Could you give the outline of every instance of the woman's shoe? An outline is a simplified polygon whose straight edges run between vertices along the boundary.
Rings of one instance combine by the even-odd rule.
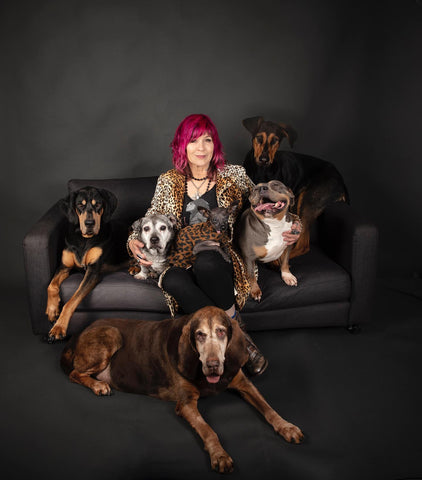
[[[248,333],[246,331],[245,326],[238,312],[236,312],[234,319],[237,321],[243,332],[246,340],[249,358],[245,365],[246,369],[251,376],[261,375],[266,369],[268,365],[268,361],[266,359],[252,340]]]

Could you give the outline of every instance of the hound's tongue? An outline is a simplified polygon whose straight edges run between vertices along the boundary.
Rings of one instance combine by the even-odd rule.
[[[220,378],[220,376],[214,375],[208,375],[210,376],[206,376],[207,381],[210,383],[214,384],[219,382]]]
[[[255,206],[255,211],[260,211],[274,209],[281,209],[285,206],[285,202],[280,201],[276,203],[267,203],[259,204],[256,208]]]

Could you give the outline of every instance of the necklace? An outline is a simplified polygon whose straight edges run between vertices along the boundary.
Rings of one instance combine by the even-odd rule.
[[[206,179],[208,177],[206,176],[202,178],[197,178],[192,176],[191,178],[196,181],[202,181]]]
[[[192,185],[193,185],[196,190],[196,194],[195,194],[193,199],[196,200],[197,200],[201,197],[200,190],[207,178],[201,179],[202,181],[198,187],[193,181],[193,176],[190,180]],[[208,192],[210,186],[211,180],[209,177],[207,187],[204,193]],[[187,183],[188,181],[186,177],[185,188],[187,194]],[[197,180],[199,179],[194,179]]]

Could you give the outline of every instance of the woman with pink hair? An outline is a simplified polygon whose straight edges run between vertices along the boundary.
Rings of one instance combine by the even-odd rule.
[[[210,210],[216,207],[228,208],[236,201],[238,206],[235,212],[229,216],[230,239],[233,233],[233,225],[237,216],[248,197],[253,185],[242,166],[227,164],[216,127],[208,116],[201,114],[193,114],[185,118],[177,128],[171,146],[174,168],[160,175],[152,201],[146,215],[156,214],[171,214],[175,216],[180,228],[206,220],[195,211],[195,207],[200,204]],[[186,268],[171,266],[160,276],[159,283],[167,299],[172,316],[178,309],[187,315],[203,307],[212,305],[223,309],[232,318],[240,322],[239,312],[244,305],[249,294],[249,284],[243,260],[234,249],[230,247],[231,264],[227,262],[218,252],[209,250],[198,253],[195,258],[194,264]],[[250,361],[245,365],[251,375],[262,374],[269,364],[245,331]],[[144,245],[136,238],[136,234],[130,234],[127,245],[129,253],[143,265],[149,264],[142,256],[141,249]]]

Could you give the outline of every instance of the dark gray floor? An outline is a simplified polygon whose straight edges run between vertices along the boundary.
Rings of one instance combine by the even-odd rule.
[[[270,360],[270,368],[255,383],[273,407],[286,418],[300,426],[306,434],[305,444],[298,446],[289,445],[280,438],[253,409],[234,394],[227,392],[217,397],[200,400],[200,410],[219,435],[223,445],[236,462],[232,479],[341,480],[389,480],[422,479],[422,401],[421,384],[422,350],[422,298],[421,279],[410,282],[381,282],[377,294],[374,321],[354,336],[343,329],[313,329],[258,333],[253,336]],[[202,449],[201,443],[188,425],[174,414],[174,405],[151,398],[117,392],[112,397],[98,398],[82,387],[69,382],[58,366],[62,345],[48,345],[32,334],[23,293],[15,289],[3,289],[1,334],[1,477],[9,480],[14,478],[101,480],[218,478],[218,474],[211,472],[207,455]]]

